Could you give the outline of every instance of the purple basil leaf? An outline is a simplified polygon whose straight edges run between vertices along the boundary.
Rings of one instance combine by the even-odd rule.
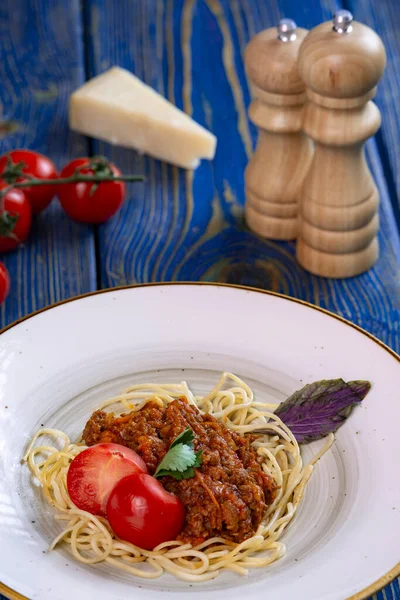
[[[290,429],[299,443],[304,444],[321,438],[338,429],[351,413],[353,407],[361,402],[371,387],[369,382],[363,381],[354,381],[347,383],[340,379],[333,380],[321,380],[305,386],[279,405],[275,412]]]
[[[357,380],[356,381],[352,381],[348,382],[348,384],[357,394],[360,398],[360,400],[363,400],[371,388],[371,384],[369,381]]]

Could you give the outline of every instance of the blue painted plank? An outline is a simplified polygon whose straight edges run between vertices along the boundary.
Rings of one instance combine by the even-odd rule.
[[[69,94],[84,81],[82,34],[79,0],[71,0],[67,3],[62,0],[3,0],[0,4],[0,49],[1,123],[0,153],[19,147],[34,149],[50,156],[60,168],[73,157],[88,154],[87,140],[69,133],[67,123],[67,105]],[[1,327],[32,311],[64,298],[96,289],[96,273],[94,253],[94,235],[91,228],[73,223],[62,213],[57,200],[34,223],[30,237],[25,246],[12,253],[0,257],[9,269],[12,285],[10,296],[0,310]],[[11,125],[12,132],[6,134],[7,125]]]
[[[368,25],[380,35],[386,48],[387,54],[387,68],[382,80],[379,84],[377,95],[375,100],[382,113],[382,126],[376,137],[393,206],[394,213],[400,231],[400,115],[399,111],[400,93],[400,39],[399,30],[400,8],[398,0],[382,0],[378,2],[371,0],[346,0],[346,7],[353,12],[354,18]]]

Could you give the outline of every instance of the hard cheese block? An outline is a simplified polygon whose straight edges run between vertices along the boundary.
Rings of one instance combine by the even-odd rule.
[[[115,67],[86,83],[70,96],[69,121],[71,129],[79,132],[120,146],[133,148],[165,161],[190,169],[195,169],[202,158],[211,159],[215,156],[216,137],[128,71],[121,68]]]

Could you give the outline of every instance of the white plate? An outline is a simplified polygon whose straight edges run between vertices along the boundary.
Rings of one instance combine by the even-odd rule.
[[[0,337],[0,580],[11,589],[0,588],[13,597],[45,600],[80,600],[95,597],[99,600],[157,599],[162,590],[164,599],[174,600],[206,596],[210,600],[237,599],[332,600],[367,597],[399,573],[400,495],[399,459],[400,387],[400,358],[369,335],[346,322],[309,305],[264,292],[239,288],[194,284],[169,284],[113,290],[66,302],[39,313],[7,329]],[[234,372],[250,382],[259,397],[282,399],[304,383],[323,378],[371,379],[373,390],[338,433],[334,448],[318,463],[299,512],[285,536],[287,556],[264,570],[254,569],[247,578],[227,573],[212,581],[191,586],[168,575],[146,582],[103,566],[88,567],[74,562],[63,547],[49,554],[45,552],[58,527],[37,489],[32,487],[26,468],[19,465],[26,443],[40,425],[60,427],[75,437],[100,401],[129,382],[153,379],[176,381],[185,378],[197,392],[211,388],[223,370]],[[306,459],[316,448],[303,447]]]

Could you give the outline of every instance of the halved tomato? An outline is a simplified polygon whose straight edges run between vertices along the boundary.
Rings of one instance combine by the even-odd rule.
[[[151,550],[163,542],[175,540],[183,528],[185,517],[185,507],[179,498],[165,490],[160,482],[152,476],[143,474],[128,476],[118,482],[110,494],[107,507],[107,517],[113,530],[120,539],[127,541],[143,549]]]
[[[110,443],[101,443],[90,447],[78,454],[71,463],[67,475],[67,485],[70,498],[78,508],[99,516],[106,516],[106,507],[109,496],[116,483],[123,478],[130,475],[148,472],[146,465],[142,459],[136,452],[118,444]]]

